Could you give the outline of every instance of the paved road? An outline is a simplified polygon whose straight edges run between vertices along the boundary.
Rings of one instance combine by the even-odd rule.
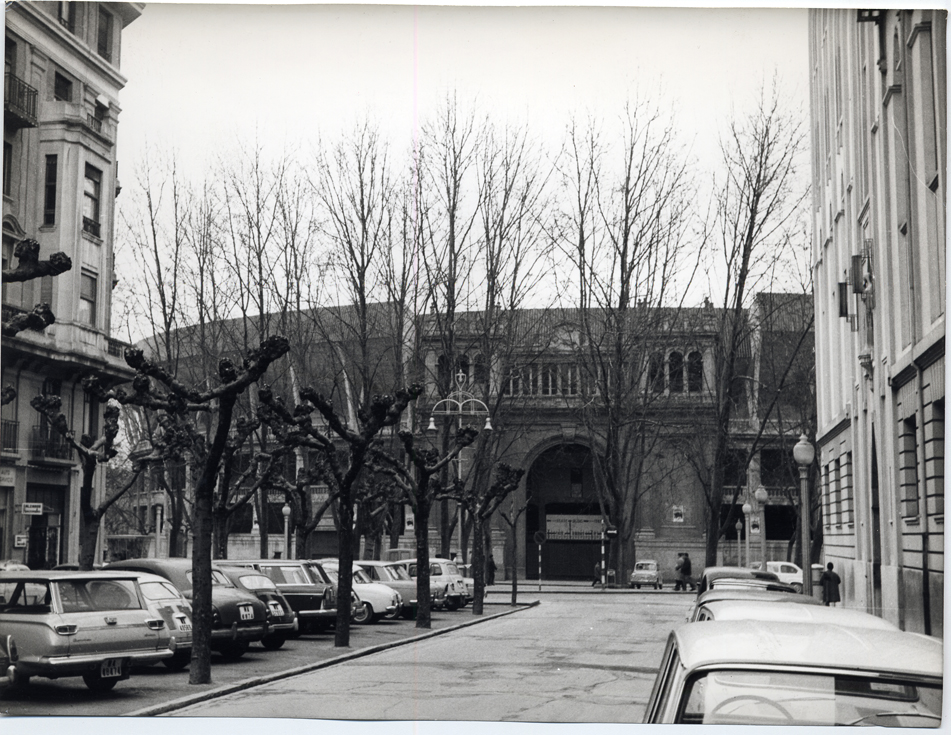
[[[640,723],[668,631],[683,620],[692,595],[607,595],[592,593],[545,597],[538,607],[362,658],[176,710],[173,715],[187,717],[271,717],[343,720],[470,721],[567,723]]]

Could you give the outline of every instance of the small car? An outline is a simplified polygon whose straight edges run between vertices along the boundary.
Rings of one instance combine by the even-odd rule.
[[[417,582],[409,574],[401,563],[395,562],[368,560],[361,560],[357,562],[370,580],[384,584],[400,593],[403,602],[400,614],[404,619],[414,619],[418,608],[417,593]],[[435,598],[436,587],[431,582],[431,599]]]
[[[24,563],[16,560],[2,560],[0,563],[0,571],[30,571],[30,567]]]
[[[698,620],[701,609],[706,605],[723,601],[741,601],[800,604],[815,606],[821,605],[819,598],[797,594],[791,594],[787,591],[776,591],[767,589],[761,586],[748,585],[746,586],[722,586],[709,590],[697,597],[695,605],[686,616],[686,622],[693,622]]]
[[[267,633],[261,640],[262,645],[269,650],[275,650],[281,648],[289,637],[293,636],[298,630],[297,614],[272,580],[257,570],[234,567],[218,567],[234,585],[255,595],[267,606]]]
[[[780,581],[786,584],[793,586],[797,592],[801,592],[803,584],[803,573],[801,568],[797,565],[791,562],[783,561],[767,561],[766,567],[767,571],[776,574]],[[761,562],[754,562],[750,567],[758,570],[762,568]]]
[[[251,643],[261,640],[266,633],[267,619],[265,606],[256,596],[235,586],[220,569],[212,568],[212,606],[213,618],[211,636],[211,648],[227,659],[239,659],[248,649]],[[144,558],[111,562],[105,568],[150,573],[167,579],[188,600],[192,600],[192,560],[183,558],[171,558],[163,559]]]
[[[361,602],[353,618],[354,622],[361,624],[372,623],[384,618],[392,619],[400,613],[402,606],[402,596],[395,590],[387,585],[373,581],[359,563],[353,561],[353,585],[358,588],[357,593]],[[338,581],[338,559],[321,559],[320,563],[325,571],[336,584]]]
[[[777,575],[771,572],[741,567],[719,566],[721,567],[707,567],[703,572],[697,585],[697,596],[701,595],[709,589],[716,587],[731,586],[747,587],[752,586],[778,591],[797,592],[791,585],[786,585],[780,581]]]
[[[430,583],[436,587],[436,595],[433,601],[434,607],[443,607],[448,610],[452,611],[464,606],[467,601],[467,592],[466,585],[454,561],[438,558],[430,558]],[[417,574],[417,563],[414,558],[396,563],[403,564],[411,577],[416,578]]]
[[[16,666],[18,659],[18,653],[13,635],[6,634],[0,636],[0,692],[16,683]]]
[[[719,600],[706,602],[698,606],[694,617],[694,621],[708,621],[747,620],[829,623],[846,627],[867,628],[874,628],[886,630],[899,630],[896,626],[882,618],[863,611],[829,607],[819,604],[798,604],[793,601],[776,602],[749,600]],[[794,600],[798,596],[787,596],[787,600]]]
[[[20,571],[0,573],[0,623],[4,636],[12,636],[16,640],[14,670],[14,686],[25,686],[34,675],[49,678],[81,676],[88,689],[97,692],[108,692],[121,680],[129,678],[132,666],[153,664],[174,656],[176,643],[170,636],[164,620],[150,611],[142,594],[136,575],[125,572],[84,572]]]
[[[663,589],[663,583],[662,575],[658,569],[658,563],[654,560],[642,560],[636,562],[634,568],[630,576],[629,587],[638,589],[642,586],[652,586],[656,589]]]
[[[670,634],[645,714],[645,723],[741,725],[801,725],[818,726],[857,725],[899,727],[938,727],[942,721],[943,647],[941,639],[897,630],[852,627],[831,623],[746,620],[687,623]]]
[[[264,560],[234,560],[228,559],[215,562],[222,568],[240,567],[257,570],[272,581],[281,592],[297,616],[299,632],[307,634],[323,630],[334,624],[336,617],[337,599],[335,586],[320,566],[305,560],[282,560],[278,559]]]

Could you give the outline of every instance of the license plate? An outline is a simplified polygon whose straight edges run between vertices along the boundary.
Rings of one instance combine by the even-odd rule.
[[[122,676],[122,664],[120,659],[106,659],[101,663],[100,676],[102,678],[116,678]]]
[[[276,602],[269,603],[272,614],[278,616],[283,616],[284,612],[280,604]]]
[[[178,629],[184,632],[192,631],[192,626],[190,622],[183,616],[177,619],[178,623]]]
[[[254,615],[253,608],[249,605],[240,605],[239,608],[240,620],[254,620]]]

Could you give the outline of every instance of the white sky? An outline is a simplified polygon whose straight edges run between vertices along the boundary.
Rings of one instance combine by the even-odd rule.
[[[147,3],[143,13],[123,34],[121,68],[129,83],[120,95],[119,159],[123,178],[142,160],[146,145],[179,151],[180,162],[200,163],[206,157],[239,140],[308,146],[320,134],[329,138],[367,112],[383,126],[398,149],[411,146],[413,131],[447,93],[455,89],[463,103],[477,100],[480,111],[530,124],[531,131],[556,145],[571,112],[614,120],[626,96],[641,88],[655,100],[677,107],[683,137],[705,165],[713,166],[717,128],[726,122],[732,105],[741,109],[753,98],[760,83],[778,73],[789,100],[808,114],[806,9],[758,9],[591,7],[469,7],[337,5],[252,5]]]

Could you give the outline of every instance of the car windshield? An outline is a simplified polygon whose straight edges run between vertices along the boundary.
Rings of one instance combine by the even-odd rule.
[[[400,581],[409,581],[413,579],[406,570],[406,569],[401,566],[381,567],[393,580]]]
[[[840,725],[871,725],[901,727],[937,727],[941,722],[942,692],[940,685],[926,685],[905,681],[849,675],[819,674],[777,671],[731,671],[707,671],[688,682],[678,722],[698,724],[835,726]]]
[[[277,590],[275,583],[269,578],[260,574],[248,574],[239,577],[241,584],[246,588],[250,590],[264,590],[273,591]]]
[[[62,604],[63,612],[68,613],[92,611],[105,611],[131,609],[142,609],[134,583],[130,580],[87,580],[63,580],[54,583]]]
[[[147,581],[145,582],[140,582],[140,588],[146,599],[151,601],[166,600],[181,600],[181,593],[168,582]]]
[[[449,562],[444,563],[444,574],[451,575],[460,576],[460,573],[455,563]]]
[[[653,562],[639,562],[635,564],[635,571],[654,571],[656,568],[656,564]]]
[[[363,569],[354,570],[353,577],[354,581],[359,584],[369,584],[373,582],[373,581],[367,574]]]

